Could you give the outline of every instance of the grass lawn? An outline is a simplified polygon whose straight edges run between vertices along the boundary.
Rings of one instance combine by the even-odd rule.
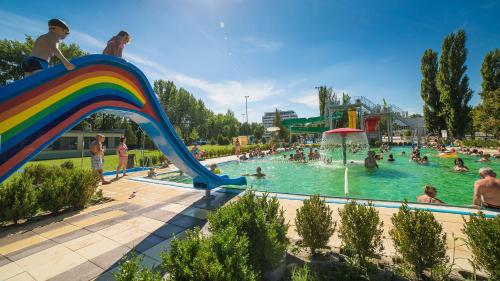
[[[90,157],[83,157],[83,167],[82,162],[80,157],[77,158],[53,159],[49,160],[31,161],[24,165],[34,164],[38,163],[46,165],[59,165],[64,162],[68,161],[72,161],[77,168],[81,167],[91,169],[91,162]],[[104,171],[111,171],[115,170],[118,164],[118,159],[117,155],[106,155],[104,158]],[[141,157],[141,150],[130,150],[128,154],[135,154],[136,165],[134,166],[139,166],[139,160]],[[161,153],[157,150],[144,150],[144,155],[148,156],[151,155],[158,155]]]
[[[68,161],[72,161],[75,167],[80,168],[78,167],[87,168],[91,169],[91,162],[90,157],[83,157],[83,165],[80,157],[76,158],[54,159],[48,160],[30,161],[24,166],[32,164],[39,163],[47,165],[59,165],[64,162]],[[106,155],[104,158],[104,171],[111,171],[115,170],[118,164],[118,159],[117,155]],[[227,149],[234,150],[234,145],[204,145],[199,147],[204,152],[210,151],[214,151],[223,149]],[[136,162],[135,166],[139,166],[139,160],[141,157],[141,150],[130,150],[128,154],[136,154],[135,158]],[[156,155],[160,155],[161,152],[157,150],[144,150],[144,155],[147,156]],[[192,146],[188,146],[188,150],[191,150]]]

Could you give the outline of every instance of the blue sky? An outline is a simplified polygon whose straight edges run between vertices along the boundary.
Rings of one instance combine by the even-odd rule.
[[[318,115],[317,95],[314,87],[320,85],[332,86],[337,92],[345,91],[352,95],[361,95],[379,103],[383,99],[411,112],[421,112],[422,102],[420,96],[420,57],[427,47],[440,51],[443,38],[451,32],[464,27],[468,36],[467,46],[469,53],[467,63],[470,86],[475,92],[472,104],[477,104],[481,84],[480,67],[485,54],[489,51],[500,47],[499,0],[471,1],[307,1],[277,0],[272,1],[248,0],[206,1],[202,0],[164,1],[157,0],[143,1],[15,1],[0,0],[0,38],[23,39],[25,33],[36,36],[46,32],[46,20],[58,16],[71,26],[72,32],[65,42],[76,42],[85,50],[92,53],[100,53],[108,39],[120,30],[128,30],[134,40],[125,48],[125,58],[139,66],[152,81],[158,78],[172,80],[206,102],[208,107],[217,112],[224,112],[230,107],[241,121],[244,110],[244,95],[250,95],[248,107],[250,121],[260,121],[264,111],[271,111],[275,108],[296,110],[301,117]]]

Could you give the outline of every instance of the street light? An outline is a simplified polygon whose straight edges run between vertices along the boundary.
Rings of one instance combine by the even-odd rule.
[[[246,122],[248,128],[248,109],[247,104],[249,96],[247,94],[245,97],[245,108]],[[248,137],[248,135],[247,128],[245,128],[245,132]]]

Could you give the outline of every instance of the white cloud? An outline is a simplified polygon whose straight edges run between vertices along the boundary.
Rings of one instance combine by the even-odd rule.
[[[220,28],[224,28],[225,27],[225,23],[222,21],[221,20],[219,24]]]
[[[250,36],[248,36],[240,39],[241,42],[249,47],[250,48],[246,48],[243,50],[252,51],[269,52],[273,52],[281,48],[284,45],[280,42],[272,41],[266,41],[262,39]]]
[[[300,104],[306,106],[310,108],[317,108],[319,103],[319,98],[316,90],[309,90],[305,91],[302,91],[300,95],[300,96],[297,97],[290,100],[293,103]]]
[[[80,32],[74,29],[71,33],[72,40],[79,43],[80,44],[85,44],[96,48],[103,49],[105,48],[106,44],[106,43],[86,33]]]

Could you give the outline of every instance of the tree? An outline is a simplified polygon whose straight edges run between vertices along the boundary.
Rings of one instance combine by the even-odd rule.
[[[280,113],[277,108],[275,112],[275,117],[273,122],[273,126],[280,128],[278,135],[279,139],[282,140],[286,139],[288,135],[288,132],[284,126],[281,119]]]
[[[20,64],[24,57],[29,56],[33,47],[35,40],[30,36],[26,36],[25,41],[10,40],[6,39],[0,40],[0,86],[24,78],[24,73],[20,66]],[[78,45],[73,43],[69,45],[64,43],[60,43],[59,47],[64,56],[70,60],[74,58],[86,55],[87,53],[82,50]],[[61,62],[54,56],[50,61],[51,66]]]
[[[440,131],[446,128],[445,120],[441,114],[442,108],[440,98],[440,93],[437,88],[436,81],[438,73],[438,53],[428,48],[424,53],[421,60],[421,71],[422,75],[421,86],[421,96],[424,102],[423,109],[425,124],[427,131],[435,135],[439,135]]]
[[[467,55],[467,50],[465,46],[466,36],[465,31],[461,29],[456,33],[449,34],[444,40],[442,46],[442,51],[439,64],[439,69],[437,79],[437,86],[440,93],[440,100],[442,104],[442,112],[450,135],[455,138],[463,138],[466,130],[470,128],[471,122],[471,108],[468,104],[472,96],[472,91],[469,87],[468,83],[469,79],[465,73],[467,69],[465,63]]]
[[[497,49],[486,54],[482,64],[481,73],[483,81],[482,82],[481,102],[474,110],[474,127],[485,133],[494,135],[497,139],[500,135],[500,49]]]
[[[324,116],[325,112],[324,111],[327,103],[331,97],[332,95],[332,89],[331,87],[323,86],[319,86],[318,88],[317,86],[319,98],[319,106],[320,116]]]

